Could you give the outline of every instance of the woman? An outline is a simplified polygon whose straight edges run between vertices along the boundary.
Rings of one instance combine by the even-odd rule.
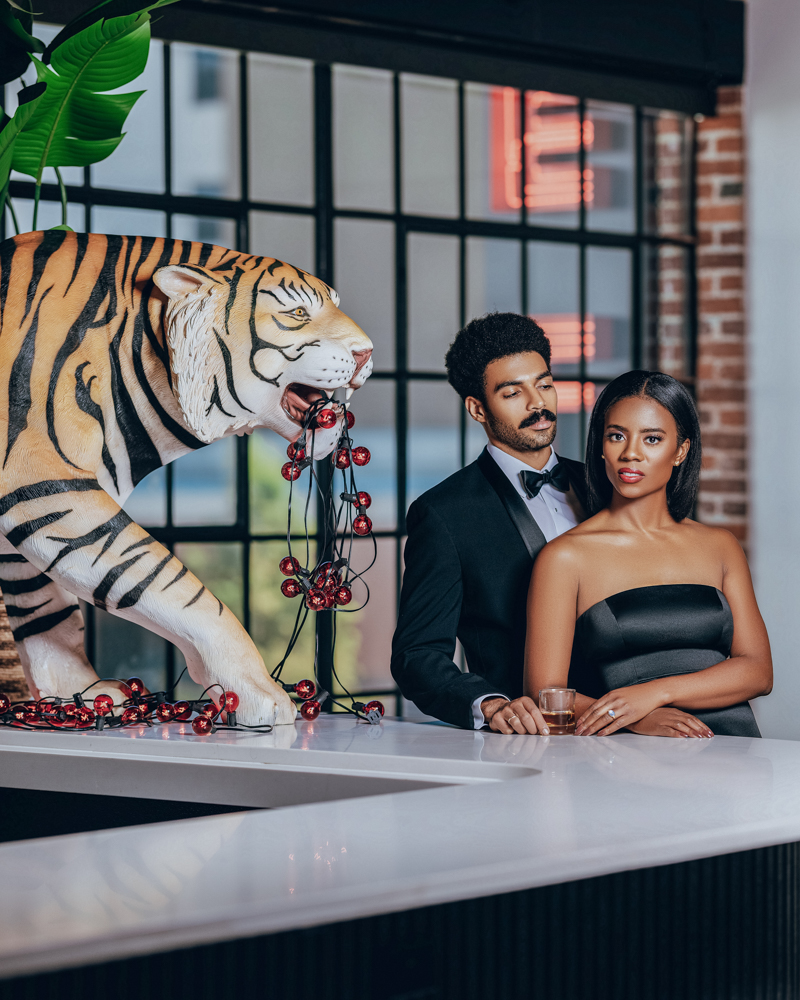
[[[773,684],[768,636],[756,603],[746,559],[736,539],[727,530],[702,525],[690,518],[697,492],[701,462],[699,421],[691,396],[678,381],[662,373],[632,370],[604,388],[592,413],[587,445],[588,520],[546,545],[536,560],[529,597],[525,674],[525,693],[535,699],[544,686],[576,686],[576,735],[607,735],[626,728],[638,733],[678,737],[719,735],[760,736],[748,699],[768,694]]]

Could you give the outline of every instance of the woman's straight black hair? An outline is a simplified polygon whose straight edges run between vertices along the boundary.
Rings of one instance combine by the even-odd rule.
[[[644,370],[633,370],[622,375],[606,386],[595,403],[590,420],[587,444],[585,470],[587,485],[588,514],[593,515],[610,505],[613,489],[607,475],[603,455],[606,416],[611,407],[621,400],[636,397],[653,399],[669,411],[677,424],[679,443],[688,439],[690,443],[689,451],[684,461],[674,469],[667,487],[667,502],[669,513],[677,523],[692,513],[698,492],[701,463],[701,441],[699,421],[693,398],[683,384],[667,374]]]

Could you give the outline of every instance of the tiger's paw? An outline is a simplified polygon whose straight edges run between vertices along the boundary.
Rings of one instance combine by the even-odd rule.
[[[237,711],[237,721],[247,726],[271,725],[276,726],[293,724],[296,718],[297,713],[294,703],[288,694],[271,681],[270,686],[273,690],[267,692],[259,691],[238,691],[240,702]]]

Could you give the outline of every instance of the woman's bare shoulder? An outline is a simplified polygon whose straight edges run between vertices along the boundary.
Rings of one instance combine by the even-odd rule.
[[[605,530],[605,511],[581,523],[547,543],[536,559],[540,559],[544,556],[546,561],[555,564],[569,564],[585,556],[586,551]]]
[[[721,551],[739,553],[743,552],[740,542],[731,531],[723,527],[704,524],[687,517],[681,524],[692,537],[692,541],[717,548]]]

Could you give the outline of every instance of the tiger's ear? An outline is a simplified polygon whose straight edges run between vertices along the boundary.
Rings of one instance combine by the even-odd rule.
[[[214,333],[215,303],[210,293],[214,287],[223,284],[202,268],[192,265],[169,265],[156,269],[152,280],[169,299],[165,321],[165,334],[173,377],[173,390],[189,427],[202,442],[209,443],[222,436],[229,429],[230,423],[213,404],[215,368]]]

